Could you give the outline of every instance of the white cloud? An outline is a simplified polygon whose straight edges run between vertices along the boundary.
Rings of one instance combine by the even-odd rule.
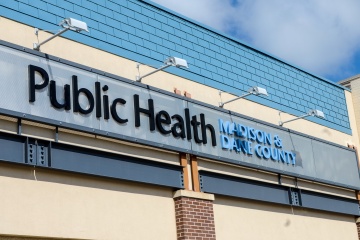
[[[170,9],[183,15],[193,19],[219,30],[223,31],[226,24],[226,20],[228,17],[229,12],[232,12],[234,8],[231,5],[229,1],[213,0],[184,0],[180,1],[174,0],[152,0],[155,2]]]
[[[355,52],[360,50],[360,31],[359,22],[360,0],[303,0],[299,1],[291,0],[238,0],[236,5],[232,5],[230,0],[152,0],[157,3],[219,30],[239,37],[255,47],[270,53],[298,66],[322,76],[342,76],[341,71],[349,71]]]

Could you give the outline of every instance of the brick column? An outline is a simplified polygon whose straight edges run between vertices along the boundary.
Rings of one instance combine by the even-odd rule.
[[[356,221],[357,228],[358,234],[358,239],[360,240],[360,218],[357,218]]]
[[[179,190],[174,193],[175,208],[176,216],[177,238],[179,240],[189,240],[193,239],[200,240],[216,240],[213,206],[214,196],[213,194],[209,194],[184,190]]]

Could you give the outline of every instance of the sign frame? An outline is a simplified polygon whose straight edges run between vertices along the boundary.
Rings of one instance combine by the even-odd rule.
[[[351,185],[317,178],[301,174],[295,174],[292,172],[280,170],[276,170],[256,164],[239,161],[226,157],[216,156],[192,149],[186,149],[179,147],[155,142],[135,137],[131,137],[116,133],[97,129],[83,126],[77,124],[62,122],[52,119],[29,114],[25,114],[17,111],[0,108],[0,114],[20,119],[28,120],[50,125],[56,127],[65,128],[119,140],[153,147],[171,151],[191,154],[200,157],[217,161],[260,170],[277,174],[289,176],[302,179],[356,190],[360,190],[360,186],[355,184]],[[328,141],[311,136],[257,119],[249,117],[245,115],[228,110],[202,102],[184,97],[167,91],[134,81],[129,80],[125,78],[76,63],[20,46],[0,40],[0,45],[25,53],[39,57],[92,73],[117,81],[137,87],[184,101],[188,104],[196,105],[210,110],[214,110],[228,116],[232,116],[266,126],[275,129],[302,137],[352,152],[355,156],[354,160],[357,167],[357,172],[359,176],[359,168],[356,150]]]

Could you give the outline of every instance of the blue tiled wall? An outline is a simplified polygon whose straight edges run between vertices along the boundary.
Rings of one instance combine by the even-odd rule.
[[[323,111],[326,116],[325,120],[311,117],[310,120],[346,133],[351,133],[344,91],[342,87],[308,73],[243,44],[237,40],[197,23],[146,0],[19,0],[2,0],[0,4],[0,15],[42,29],[58,29],[57,25],[64,17],[73,17],[87,22],[90,32],[78,34],[70,32],[65,33],[64,37],[125,57],[132,60],[155,66],[160,66],[162,61],[169,56],[175,56],[186,59],[191,67],[187,70],[168,68],[169,72],[212,87],[238,95],[242,94],[253,86],[265,87],[268,91],[270,97],[262,97],[248,96],[253,101],[286,112],[297,115],[301,115],[311,109],[316,108]]]

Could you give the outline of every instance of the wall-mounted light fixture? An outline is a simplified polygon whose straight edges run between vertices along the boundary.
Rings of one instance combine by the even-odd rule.
[[[62,21],[59,24],[63,29],[49,38],[40,43],[33,43],[33,49],[36,50],[40,50],[40,46],[48,42],[54,38],[60,35],[69,30],[76,31],[74,32],[79,32],[84,31],[89,32],[86,23],[72,18],[67,18]],[[38,35],[38,33],[39,29],[35,28],[35,34]]]
[[[284,123],[286,123],[300,119],[310,116],[313,116],[324,119],[325,117],[324,113],[322,111],[315,109],[311,110],[306,114],[298,117],[296,117],[296,118],[285,121],[284,122],[282,121],[279,122],[279,126],[283,126]]]
[[[136,76],[136,81],[141,82],[141,81],[143,78],[155,73],[166,68],[171,67],[169,66],[174,66],[180,68],[188,68],[188,65],[186,60],[180,58],[174,57],[170,57],[164,61],[164,63],[165,65],[153,71],[142,76]],[[141,64],[137,64],[137,68],[139,69],[139,65]]]
[[[245,97],[253,94],[256,95],[264,95],[268,96],[267,90],[263,88],[255,86],[251,88],[250,88],[246,94],[240,96],[225,102],[221,102],[219,103],[219,107],[221,107],[221,108],[226,104],[231,102]],[[221,95],[221,91],[219,91],[219,95]]]

